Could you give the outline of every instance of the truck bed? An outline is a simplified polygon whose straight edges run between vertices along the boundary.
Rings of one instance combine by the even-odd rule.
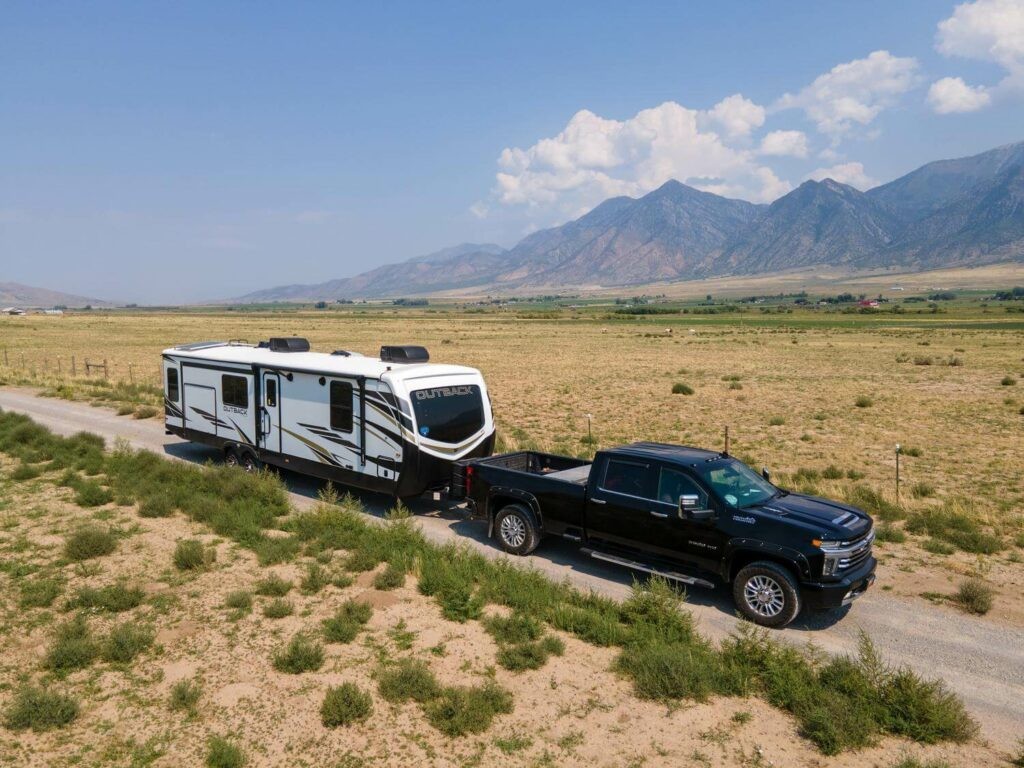
[[[465,473],[467,465],[472,464],[475,472],[492,485],[517,485],[521,482],[511,479],[519,475],[533,476],[544,479],[543,487],[550,489],[564,483],[582,492],[587,484],[592,463],[588,460],[534,451],[519,451],[487,457],[455,462],[450,492],[452,497],[458,499],[465,498]],[[534,483],[529,483],[529,487],[535,487]]]

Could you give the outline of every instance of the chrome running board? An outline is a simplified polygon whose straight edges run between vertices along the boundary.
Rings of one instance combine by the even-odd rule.
[[[584,554],[589,554],[592,558],[622,566],[692,586],[698,586],[714,589],[714,584],[704,579],[671,571],[661,570],[645,564],[625,558],[591,549],[585,548],[581,550]]]

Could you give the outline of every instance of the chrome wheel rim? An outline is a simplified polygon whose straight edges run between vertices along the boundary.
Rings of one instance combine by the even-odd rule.
[[[241,464],[244,470],[248,473],[252,473],[256,471],[256,466],[255,462],[251,456],[247,456],[243,459]]]
[[[511,514],[503,518],[500,525],[500,534],[504,543],[509,547],[516,548],[522,546],[526,539],[526,526],[523,520],[517,515]]]
[[[785,605],[785,597],[781,585],[773,578],[763,575],[756,575],[748,580],[744,587],[744,598],[749,608],[762,617],[771,618],[777,616],[783,609]]]
[[[228,454],[225,458],[225,464],[229,466],[238,466],[239,464],[237,456],[233,452]]]

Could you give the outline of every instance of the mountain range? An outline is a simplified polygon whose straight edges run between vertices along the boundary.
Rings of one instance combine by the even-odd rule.
[[[615,286],[738,274],[759,274],[822,264],[864,270],[895,267],[912,270],[1024,260],[1024,141],[965,158],[933,162],[888,183],[863,192],[829,178],[805,183],[769,205],[758,205],[701,191],[673,180],[640,198],[618,197],[607,200],[575,221],[531,234],[508,250],[492,244],[464,244],[358,275],[314,285],[290,285],[251,293],[236,300],[247,302],[328,300],[406,296],[473,288],[504,292],[545,288]]]
[[[12,307],[27,308],[49,308],[57,306],[77,307],[92,306],[109,306],[109,302],[89,298],[47,289],[10,282],[0,282],[0,308]]]

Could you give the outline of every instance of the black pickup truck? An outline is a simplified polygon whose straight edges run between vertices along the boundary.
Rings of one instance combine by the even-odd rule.
[[[759,625],[785,627],[803,608],[826,609],[849,604],[873,584],[876,562],[872,554],[873,522],[864,511],[838,502],[784,491],[730,455],[693,448],[653,443],[636,443],[598,452],[593,462],[545,453],[525,451],[460,462],[456,466],[451,489],[453,497],[466,499],[475,517],[486,518],[504,550],[517,556],[531,553],[545,534],[576,541],[593,557],[691,585],[713,587],[716,580],[732,584],[733,598],[741,613]]]

